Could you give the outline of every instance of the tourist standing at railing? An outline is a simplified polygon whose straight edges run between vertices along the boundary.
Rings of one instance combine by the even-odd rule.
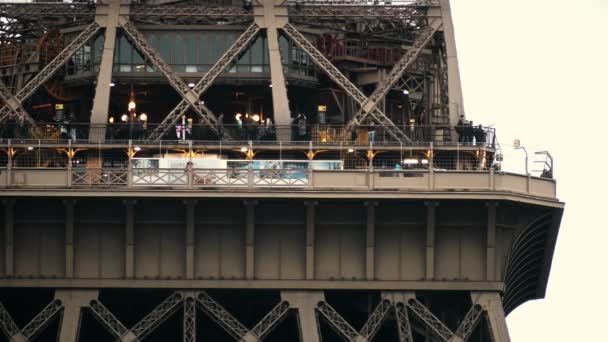
[[[307,140],[307,136],[306,138],[307,132],[307,128],[306,124],[307,124],[306,116],[302,115],[304,114],[299,114],[300,120],[299,118],[298,125],[298,132],[299,140]]]
[[[464,119],[464,115],[460,115],[459,121],[458,122],[455,128],[455,130],[458,135],[458,142],[464,142],[464,126],[465,124]]]
[[[356,142],[358,135],[357,129],[355,125],[353,125],[353,127],[351,129],[351,140],[354,144]]]

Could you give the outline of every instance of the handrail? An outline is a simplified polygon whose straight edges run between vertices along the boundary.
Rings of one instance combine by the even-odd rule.
[[[432,169],[422,170],[326,170],[304,169],[255,169],[251,168],[205,169],[121,168],[68,168],[59,169],[0,168],[0,188],[24,187],[48,189],[58,188],[79,189],[101,189],[105,188],[129,190],[162,189],[199,190],[208,189],[215,190],[224,189],[266,191],[271,189],[293,191],[303,190],[316,191],[372,191],[376,190],[407,191],[411,190],[432,191],[453,191],[510,192],[551,199],[556,199],[556,180],[523,175],[499,172],[492,169],[485,171],[437,171]]]

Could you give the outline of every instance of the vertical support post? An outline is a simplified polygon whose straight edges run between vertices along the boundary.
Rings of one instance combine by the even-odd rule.
[[[278,29],[284,26],[287,22],[287,6],[274,6],[281,1],[273,0],[262,0],[254,3],[261,3],[262,6],[254,6],[254,15],[256,24],[260,27],[266,29],[270,64],[272,95],[274,116],[277,127],[283,126],[291,124],[291,117],[290,113],[284,74],[278,39]],[[289,140],[290,138],[288,130],[278,130],[277,135],[277,140],[282,141]]]
[[[288,301],[291,308],[295,308],[298,313],[301,341],[304,342],[320,342],[320,329],[316,315],[315,308],[317,307],[318,303],[325,300],[324,293],[323,291],[281,291],[281,299]]]
[[[306,280],[313,280],[315,276],[314,262],[315,254],[315,221],[316,215],[315,211],[316,209],[317,201],[305,201],[306,211]]]
[[[65,278],[69,279],[74,277],[74,212],[75,200],[64,200],[63,202],[65,210]]]
[[[61,300],[64,307],[61,323],[58,342],[77,342],[79,338],[81,315],[82,308],[88,307],[90,302],[98,298],[98,290],[56,290],[55,294],[55,298]]]
[[[6,173],[7,171],[7,179],[6,184],[9,188],[12,184],[13,179],[12,172],[12,168],[13,164],[12,160],[13,154],[13,150],[11,145],[11,141],[9,138],[7,147],[8,149],[7,164],[7,168]]]
[[[507,325],[504,311],[501,299],[499,293],[495,292],[471,292],[473,303],[481,305],[482,309],[486,311],[491,333],[493,337],[493,342],[510,342],[510,338]]]
[[[486,280],[490,281],[494,281],[496,277],[496,271],[495,267],[496,263],[496,220],[497,202],[488,202],[486,204],[488,211],[487,233],[486,252]]]
[[[426,280],[433,280],[434,276],[435,254],[435,234],[436,212],[436,208],[439,203],[430,201],[431,202],[425,202],[427,209],[427,216],[426,239]]]
[[[134,210],[135,200],[127,200],[123,203],[125,203],[126,216],[125,225],[125,249],[126,247],[125,256],[125,277],[128,279],[132,279],[134,276],[134,250],[135,246],[134,225],[135,222],[134,217]]]
[[[196,304],[195,295],[192,291],[184,294],[183,315],[183,342],[196,342]]]
[[[459,119],[459,116],[464,112],[463,103],[463,98],[460,79],[460,75],[457,54],[454,30],[451,13],[450,0],[440,0],[441,14],[446,47],[448,74],[448,86],[450,125],[452,127],[456,125]]]
[[[4,208],[4,225],[5,233],[4,231],[5,243],[5,275],[8,277],[12,277],[14,274],[14,213],[15,199],[3,200]]]
[[[377,205],[378,207],[378,202],[374,201],[364,202],[367,209],[366,226],[366,280],[375,280],[375,210]]]
[[[104,43],[99,70],[90,121],[92,125],[106,124],[110,98],[113,66],[117,27],[119,26],[119,16],[121,9],[121,0],[108,0],[106,6],[97,6],[96,20],[100,26],[105,27],[104,39]],[[89,139],[90,142],[101,142],[105,141],[105,129],[100,128],[94,132],[97,134],[90,134]],[[122,10],[129,10],[127,6]]]
[[[254,271],[255,253],[254,249],[255,241],[255,206],[258,202],[254,200],[245,200],[246,212],[246,222],[245,243],[246,271],[245,269],[246,279],[254,279]]]
[[[195,267],[194,262],[195,228],[195,209],[197,202],[196,200],[185,200],[186,210],[186,274],[186,279],[194,279],[194,271]]]

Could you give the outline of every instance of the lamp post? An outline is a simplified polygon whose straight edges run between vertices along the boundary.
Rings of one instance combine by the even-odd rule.
[[[522,149],[525,153],[525,169],[526,175],[529,175],[528,168],[528,155],[527,151],[524,146],[521,146],[521,143],[519,139],[515,139],[513,145],[513,146],[516,150],[518,149]]]

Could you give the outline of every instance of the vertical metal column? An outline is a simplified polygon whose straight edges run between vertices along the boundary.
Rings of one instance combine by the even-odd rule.
[[[301,341],[304,342],[320,342],[320,329],[315,310],[319,302],[325,301],[324,292],[322,291],[281,291],[281,299],[289,302],[291,308],[295,308],[298,313]]]
[[[245,265],[246,269],[246,279],[253,279],[255,274],[254,266],[255,264],[255,253],[254,249],[255,241],[255,206],[258,201],[250,200],[245,201],[246,211],[245,241],[245,253],[246,261]]]
[[[261,6],[254,6],[255,23],[262,28],[266,28],[269,56],[274,117],[276,125],[289,125],[291,122],[291,118],[283,67],[278,40],[278,29],[283,27],[287,22],[287,6],[275,6],[276,0],[260,0]],[[277,134],[277,141],[289,140],[290,137]]]
[[[14,213],[15,199],[3,200],[4,208],[4,225],[5,261],[5,276],[10,277],[14,275]]]
[[[504,312],[501,298],[499,292],[471,292],[473,303],[481,305],[482,309],[486,311],[490,330],[493,342],[510,342],[510,338],[507,327],[505,314]]]
[[[88,307],[90,302],[98,298],[98,290],[69,290],[56,290],[55,295],[55,299],[60,299],[64,307],[59,334],[58,342],[77,342],[79,338],[81,315],[82,308]]]
[[[427,209],[427,218],[426,241],[426,280],[433,280],[434,276],[435,252],[435,230],[436,212],[437,202],[425,202]]]
[[[455,36],[451,13],[450,0],[440,0],[441,14],[443,24],[444,36],[446,46],[448,74],[448,88],[450,120],[450,125],[455,126],[459,120],[459,116],[464,113],[464,106],[457,55]]]
[[[104,39],[104,43],[99,70],[90,121],[91,124],[105,124],[107,121],[107,117],[109,106],[113,66],[117,28],[119,25],[119,19],[121,8],[120,4],[121,0],[107,0],[107,5],[97,4],[96,11],[96,20],[98,24],[105,28]],[[103,142],[105,139],[105,130],[101,129],[94,132],[97,134],[91,134],[89,138],[90,142]],[[128,11],[128,5],[122,10]]]
[[[317,201],[305,201],[306,211],[306,280],[313,280],[315,276],[314,262],[315,258],[315,208],[318,203]]]

